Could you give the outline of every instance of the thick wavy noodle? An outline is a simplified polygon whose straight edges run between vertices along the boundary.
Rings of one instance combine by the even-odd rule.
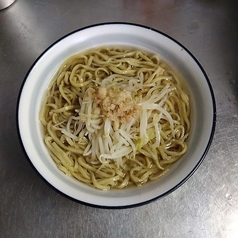
[[[170,168],[187,150],[187,145],[186,141],[190,130],[190,108],[189,97],[180,79],[158,56],[139,50],[116,47],[112,48],[105,47],[72,56],[63,63],[48,88],[40,113],[40,120],[44,128],[44,141],[51,156],[59,169],[66,174],[90,186],[103,190],[114,188],[123,188],[133,185],[139,186],[149,181],[157,179],[166,173]]]

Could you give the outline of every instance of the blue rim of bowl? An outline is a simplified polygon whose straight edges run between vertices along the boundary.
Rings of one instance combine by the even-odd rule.
[[[124,22],[107,22],[95,24],[80,28],[65,35],[57,40],[52,44],[44,51],[42,52],[32,65],[28,71],[26,75],[20,88],[17,103],[17,129],[20,142],[25,154],[29,161],[31,165],[44,181],[46,181],[49,186],[64,196],[72,200],[85,205],[98,208],[109,209],[120,209],[131,208],[140,206],[145,205],[154,201],[162,198],[168,195],[179,188],[182,185],[192,176],[204,160],[207,154],[212,143],[213,138],[215,133],[216,121],[216,105],[214,93],[209,79],[203,67],[192,53],[183,45],[172,37],[158,30],[141,24]],[[166,37],[174,42],[182,48],[191,56],[194,61],[199,67],[205,78],[207,83],[212,101],[213,109],[213,119],[211,131],[209,139],[206,147],[198,163],[194,167],[187,175],[185,178],[173,187],[164,193],[158,196],[148,200],[134,204],[129,205],[115,206],[110,206],[98,205],[89,203],[73,198],[54,187],[49,181],[45,179],[35,167],[31,161],[31,160],[26,152],[21,136],[20,130],[19,119],[19,107],[21,95],[26,81],[30,73],[36,64],[45,53],[52,47],[62,40],[71,35],[77,32],[90,28],[106,25],[120,25],[129,25],[142,28],[153,31],[157,33]]]

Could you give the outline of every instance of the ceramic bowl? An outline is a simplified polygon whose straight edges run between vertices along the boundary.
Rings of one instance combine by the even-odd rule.
[[[20,136],[25,150],[30,160],[36,169],[51,185],[64,194],[78,201],[94,206],[116,208],[123,208],[141,205],[169,194],[185,182],[194,172],[202,162],[210,146],[214,132],[216,112],[215,111],[215,101],[211,85],[207,76],[202,67],[193,55],[183,46],[178,42],[165,34],[154,29],[147,27],[133,24],[121,23],[109,23],[91,26],[81,29],[67,35],[60,39],[52,45],[39,57],[30,70],[26,77],[19,97],[18,114],[18,123]],[[101,191],[90,187],[66,175],[59,171],[49,155],[44,143],[39,118],[39,112],[43,97],[49,83],[61,64],[69,57],[77,53],[93,48],[101,46],[111,46],[111,45],[132,47],[141,49],[155,53],[177,70],[182,75],[186,82],[191,98],[191,109],[192,107],[191,119],[192,127],[188,143],[188,151],[171,169],[166,175],[156,181],[150,182],[140,187],[127,188],[121,190]]]

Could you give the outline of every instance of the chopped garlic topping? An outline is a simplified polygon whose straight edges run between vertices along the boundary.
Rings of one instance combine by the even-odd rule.
[[[102,114],[111,120],[114,124],[117,129],[118,122],[124,123],[128,122],[133,119],[139,116],[139,114],[142,110],[141,106],[136,103],[135,100],[133,100],[131,92],[119,87],[112,87],[107,88],[103,87],[100,87],[96,90],[95,95],[95,102],[97,102],[100,109],[101,113]]]

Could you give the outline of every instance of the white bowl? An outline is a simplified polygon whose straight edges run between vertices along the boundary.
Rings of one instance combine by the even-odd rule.
[[[45,179],[58,190],[72,198],[87,204],[103,207],[129,207],[143,204],[168,194],[177,188],[187,180],[198,167],[203,160],[210,146],[215,128],[215,100],[209,80],[201,66],[195,58],[188,50],[175,40],[168,36],[160,32],[150,28],[133,24],[119,23],[107,23],[84,28],[74,32],[60,39],[46,50],[38,59],[28,73],[21,91],[18,112],[18,120],[19,130],[23,145],[28,156],[34,166]],[[189,139],[187,152],[165,176],[156,181],[150,182],[140,187],[128,188],[120,190],[102,191],[91,188],[74,179],[63,174],[56,166],[49,155],[43,141],[38,117],[43,96],[49,83],[61,64],[70,56],[94,47],[98,47],[103,45],[122,45],[135,47],[154,52],[159,55],[182,74],[185,79],[189,89],[192,101],[192,128]]]

